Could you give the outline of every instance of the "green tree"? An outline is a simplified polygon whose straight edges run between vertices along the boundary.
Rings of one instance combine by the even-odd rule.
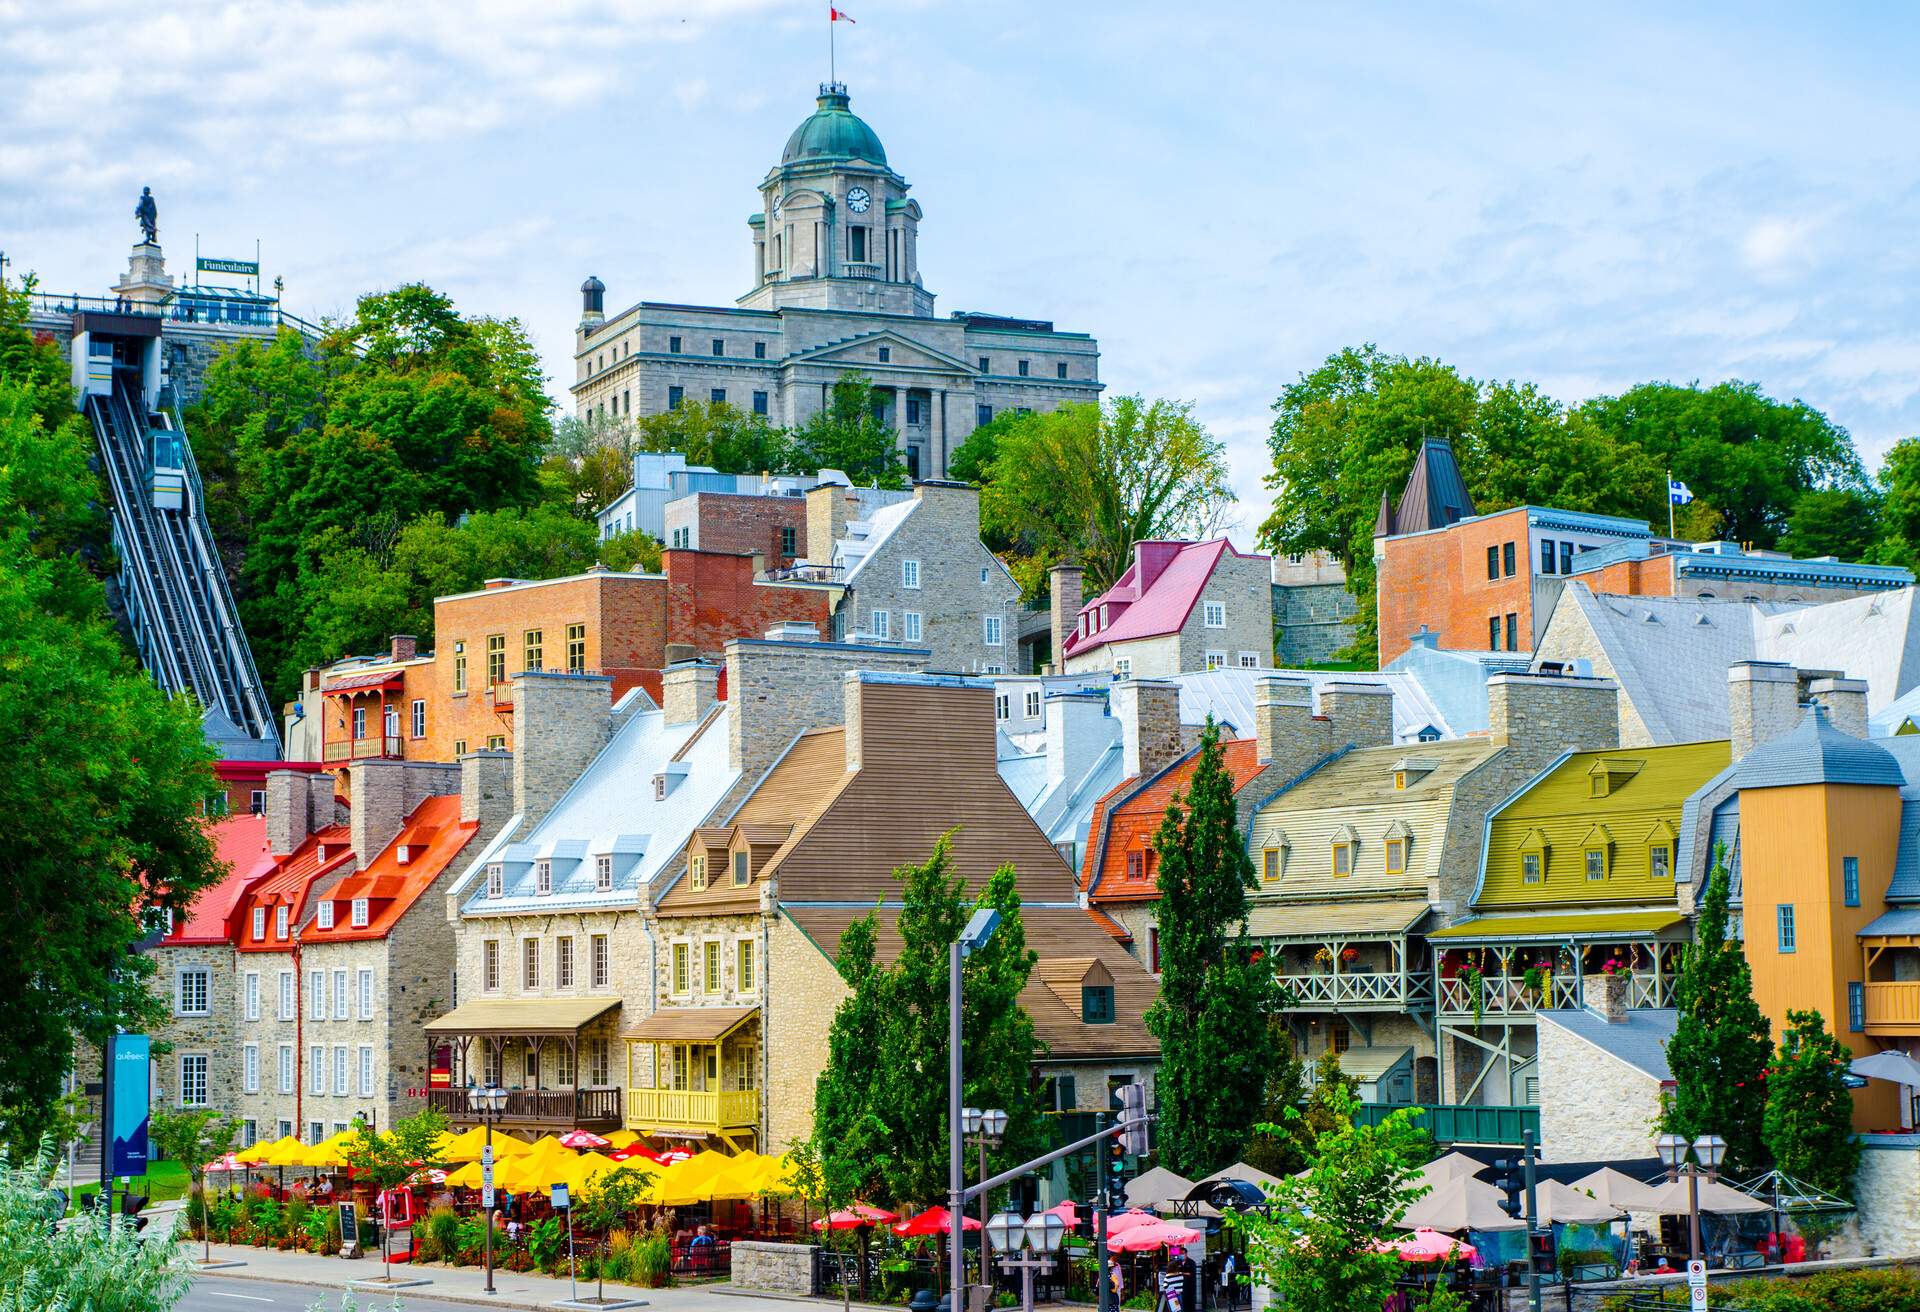
[[[1879,562],[1913,567],[1920,562],[1920,437],[1910,437],[1897,442],[1888,452],[1879,471],[1879,484],[1882,491],[1878,530],[1878,541],[1872,557]]]
[[[968,958],[964,967],[963,1087],[968,1104],[1006,1109],[1010,1119],[1003,1145],[989,1153],[990,1170],[1035,1156],[1045,1139],[1029,1070],[1039,1048],[1032,1024],[1017,1002],[1036,957],[1026,946],[1014,869],[1002,865],[975,900],[964,897],[964,880],[952,872],[951,835],[944,835],[926,863],[897,869],[902,904],[895,927],[902,946],[892,964],[877,961],[877,921],[872,913],[851,925],[841,939],[838,963],[849,989],[830,1026],[828,1063],[817,1081],[810,1189],[837,1204],[857,1197],[875,1203],[935,1201],[945,1195],[947,1172],[946,1070],[948,950],[976,906],[997,909],[1003,918],[990,944]]]
[[[0,1312],[161,1312],[176,1305],[187,1291],[189,1270],[177,1261],[178,1241],[140,1235],[129,1220],[87,1211],[56,1227],[62,1206],[50,1183],[59,1157],[49,1141],[30,1162],[17,1166],[0,1156]]]
[[[37,339],[27,328],[33,280],[30,275],[17,290],[0,277],[0,379],[10,380],[26,389],[28,408],[38,415],[47,429],[55,429],[74,415],[69,368],[64,353],[52,338]]]
[[[1310,1135],[1316,1138],[1331,1131],[1339,1120],[1339,1108],[1346,1097],[1358,1098],[1358,1080],[1343,1073],[1338,1050],[1329,1045],[1315,1062],[1312,1093],[1303,1112],[1303,1120]]]
[[[1675,986],[1676,1028],[1666,1052],[1676,1085],[1663,1117],[1664,1128],[1690,1139],[1718,1133],[1728,1144],[1724,1169],[1739,1177],[1765,1171],[1770,1161],[1764,1130],[1768,1100],[1767,1071],[1772,1048],[1768,1023],[1753,999],[1750,968],[1738,941],[1728,937],[1729,876],[1722,851],[1717,849],[1695,927],[1694,941],[1685,948]]]
[[[1427,1191],[1416,1176],[1425,1141],[1410,1109],[1395,1110],[1373,1127],[1353,1124],[1359,1098],[1337,1083],[1330,1104],[1334,1122],[1312,1142],[1305,1176],[1285,1176],[1273,1192],[1271,1211],[1240,1213],[1234,1222],[1246,1230],[1252,1279],[1273,1289],[1287,1312],[1378,1312],[1392,1294],[1403,1264],[1389,1243],[1402,1235],[1394,1228],[1409,1206]]]
[[[1278,1017],[1269,1021],[1270,1043],[1275,1058],[1267,1076],[1262,1107],[1255,1130],[1240,1158],[1248,1165],[1275,1177],[1291,1175],[1304,1168],[1313,1137],[1305,1120],[1296,1115],[1289,1121],[1289,1110],[1298,1111],[1307,1094],[1304,1063],[1294,1051],[1291,1039]]]
[[[1134,542],[1144,539],[1202,537],[1215,531],[1233,499],[1223,444],[1193,417],[1191,403],[1123,396],[1095,405],[1068,404],[1047,413],[1017,415],[997,434],[982,493],[982,524],[990,543],[1001,541],[1020,556],[1079,560],[1091,592],[1108,589],[1130,564]]]
[[[766,416],[745,411],[726,401],[686,401],[673,409],[637,420],[637,450],[683,453],[689,464],[708,466],[721,472],[739,474],[813,472],[799,468],[800,456],[789,433],[772,425]]]
[[[599,561],[610,570],[658,573],[663,567],[663,544],[643,530],[635,530],[602,539],[599,545]]]
[[[809,472],[824,468],[839,469],[857,485],[897,488],[906,486],[906,469],[894,430],[883,423],[876,412],[874,392],[870,380],[858,372],[844,372],[833,385],[827,405],[792,432],[793,460],[799,469]]]
[[[341,1154],[362,1180],[382,1192],[402,1185],[419,1172],[437,1169],[445,1165],[440,1148],[448,1123],[446,1115],[430,1107],[412,1116],[398,1119],[384,1132],[376,1131],[361,1114],[353,1119],[354,1135],[346,1141]]]
[[[1256,953],[1247,935],[1248,893],[1258,885],[1236,822],[1232,777],[1225,766],[1218,728],[1210,717],[1201,734],[1198,759],[1186,797],[1174,796],[1157,833],[1161,989],[1145,1020],[1162,1047],[1156,1082],[1160,1102],[1159,1153],[1162,1164],[1193,1179],[1231,1163],[1245,1145],[1262,1105],[1273,1056],[1273,1034],[1266,1022],[1275,998],[1273,968]]]
[[[1776,1168],[1794,1179],[1842,1197],[1849,1197],[1862,1148],[1852,1129],[1853,1097],[1845,1082],[1852,1057],[1851,1051],[1829,1032],[1819,1011],[1788,1010],[1788,1025],[1768,1074],[1764,1134]]]
[[[1798,558],[1830,555],[1849,562],[1872,560],[1880,530],[1880,495],[1871,489],[1844,487],[1815,489],[1801,494],[1795,503],[1778,547]]]
[[[635,426],[628,420],[595,413],[585,418],[569,416],[555,423],[552,439],[540,468],[540,479],[549,499],[572,509],[575,514],[590,521],[632,486],[631,456],[635,445]]]
[[[149,1118],[149,1139],[160,1158],[177,1162],[188,1168],[191,1184],[189,1217],[197,1233],[204,1227],[206,1217],[204,1193],[206,1165],[233,1150],[240,1127],[240,1122],[209,1109],[172,1110],[155,1107]]]

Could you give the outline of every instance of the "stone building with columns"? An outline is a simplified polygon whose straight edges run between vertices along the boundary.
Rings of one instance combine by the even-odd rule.
[[[835,380],[853,370],[873,381],[879,418],[898,433],[903,460],[913,478],[944,478],[952,453],[977,426],[999,414],[1100,398],[1098,343],[1088,334],[1056,331],[1050,321],[960,310],[940,319],[918,269],[918,226],[923,212],[873,130],[852,112],[844,84],[822,84],[815,111],[790,135],[778,162],[758,184],[761,209],[748,218],[753,254],[753,285],[729,307],[643,301],[608,316],[605,283],[593,276],[583,283],[573,394],[577,414],[627,417],[662,413],[688,401],[723,401],[786,426],[798,426],[823,407]]]

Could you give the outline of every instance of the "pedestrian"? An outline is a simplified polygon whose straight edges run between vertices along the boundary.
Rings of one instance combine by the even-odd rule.
[[[1183,1312],[1184,1276],[1179,1264],[1180,1259],[1174,1258],[1169,1260],[1159,1274],[1158,1282],[1159,1290],[1158,1312]]]
[[[1235,1305],[1237,1291],[1235,1281],[1236,1261],[1235,1256],[1230,1250],[1222,1260],[1220,1271],[1220,1286],[1223,1300],[1229,1308]]]

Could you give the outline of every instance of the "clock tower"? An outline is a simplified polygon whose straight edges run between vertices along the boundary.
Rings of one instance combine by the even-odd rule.
[[[789,137],[780,160],[760,184],[763,209],[749,219],[754,245],[756,286],[737,301],[743,308],[769,310],[796,307],[932,317],[934,297],[921,286],[917,264],[918,202],[907,197],[908,183],[890,167],[878,135],[852,111],[844,83],[821,84],[815,110]]]

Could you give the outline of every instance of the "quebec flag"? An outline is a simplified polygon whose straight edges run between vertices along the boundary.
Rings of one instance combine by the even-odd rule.
[[[1669,478],[1668,487],[1670,504],[1677,506],[1683,506],[1689,504],[1694,498],[1694,494],[1684,482]]]

